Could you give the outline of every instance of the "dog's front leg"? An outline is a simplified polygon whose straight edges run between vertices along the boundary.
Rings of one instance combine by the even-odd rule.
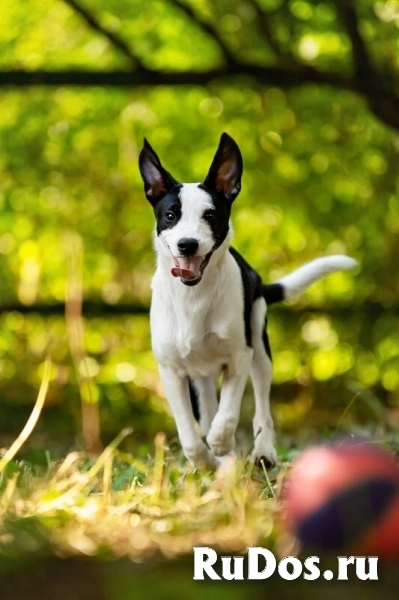
[[[213,453],[217,456],[223,456],[233,451],[235,446],[235,434],[240,414],[241,402],[248,376],[253,352],[251,348],[246,348],[245,350],[237,354],[231,362],[226,366],[223,376],[223,382],[220,399],[219,409],[212,423],[210,431],[207,437],[207,441]]]
[[[197,399],[199,406],[199,423],[203,433],[206,435],[209,433],[213,420],[218,410],[217,389],[216,381],[214,377],[202,377],[194,380],[193,384],[197,394]]]
[[[167,398],[175,419],[179,437],[185,456],[196,466],[208,466],[214,468],[218,467],[218,462],[201,439],[194,427],[194,417],[190,401],[189,392],[188,378],[180,376],[174,371],[167,367],[160,366],[159,370],[161,378]]]

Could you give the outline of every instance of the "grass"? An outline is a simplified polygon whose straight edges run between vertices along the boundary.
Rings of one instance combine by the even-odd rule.
[[[181,456],[173,454],[166,444],[165,435],[156,435],[154,459],[139,460],[119,450],[120,444],[131,431],[125,430],[95,459],[90,459],[86,453],[73,452],[59,463],[51,461],[50,453],[46,453],[47,467],[35,467],[27,462],[16,461],[15,457],[33,430],[45,401],[52,365],[46,361],[42,383],[31,415],[21,433],[0,460],[0,554],[14,555],[44,551],[62,555],[98,555],[127,556],[140,561],[159,554],[169,558],[178,557],[192,552],[192,546],[207,545],[227,551],[240,551],[273,538],[274,516],[276,509],[275,483],[266,471],[257,470],[248,460],[237,460],[216,473],[193,470]]]
[[[123,430],[97,458],[90,458],[86,452],[72,452],[59,462],[52,461],[50,453],[46,452],[46,465],[41,467],[15,458],[37,423],[44,403],[52,365],[47,361],[37,399],[31,415],[20,435],[0,459],[0,555],[14,557],[41,552],[61,556],[99,556],[128,557],[140,563],[154,557],[179,558],[192,553],[193,546],[209,546],[228,554],[244,552],[248,546],[266,546],[280,553],[287,550],[292,540],[280,529],[276,494],[277,473],[283,473],[291,456],[281,454],[280,466],[270,474],[264,469],[259,469],[243,457],[216,472],[193,470],[181,454],[174,453],[167,445],[164,434],[156,435],[154,456],[140,459],[120,451],[120,445],[131,430]]]
[[[34,467],[24,462],[9,461],[2,474],[0,508],[0,547],[3,554],[13,555],[26,552],[50,551],[63,556],[109,554],[116,556],[127,556],[141,562],[159,554],[169,558],[175,558],[192,552],[192,546],[207,545],[228,552],[238,552],[254,545],[272,544],[275,538],[274,521],[276,505],[273,481],[260,470],[254,471],[249,462],[238,461],[223,471],[215,473],[191,470],[181,456],[174,456],[166,445],[164,436],[160,433],[155,440],[155,456],[144,461],[138,460],[118,450],[117,445],[128,432],[124,432],[93,462],[84,453],[72,453],[59,463],[49,462],[47,468]]]

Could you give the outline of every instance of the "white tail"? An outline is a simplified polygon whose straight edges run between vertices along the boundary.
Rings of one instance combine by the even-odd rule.
[[[301,294],[309,286],[326,275],[335,271],[346,270],[355,267],[358,263],[353,259],[344,255],[334,255],[316,259],[300,267],[296,270],[279,280],[277,283],[283,286],[284,292],[284,299],[291,299]]]

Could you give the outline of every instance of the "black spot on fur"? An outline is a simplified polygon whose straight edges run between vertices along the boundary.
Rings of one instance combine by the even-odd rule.
[[[284,300],[284,289],[283,285],[278,283],[273,283],[275,284],[262,285],[262,293],[268,305],[279,302]]]
[[[198,188],[206,192],[211,197],[215,212],[212,219],[208,219],[206,216],[207,211],[206,210],[203,217],[210,227],[215,242],[214,249],[218,248],[226,238],[229,231],[229,221],[231,213],[231,203],[226,200],[222,193],[219,193],[214,189],[204,184],[199,184]]]
[[[182,185],[178,185],[172,192],[167,194],[154,205],[154,212],[157,222],[157,232],[158,236],[163,230],[169,229],[175,226],[181,218],[182,212],[181,199],[180,201],[179,195]],[[174,219],[170,219],[173,214]]]
[[[200,420],[199,400],[198,393],[196,389],[193,381],[189,378],[188,380],[189,386],[190,399],[193,412],[195,418],[198,423]]]
[[[264,288],[274,288],[274,285],[283,288],[277,284],[266,286],[262,284],[260,276],[233,247],[228,250],[236,261],[240,269],[243,286],[244,298],[244,318],[246,342],[247,346],[252,347],[252,336],[251,317],[253,305],[256,300],[261,297],[265,297]],[[267,317],[265,320],[265,329],[262,337],[266,353],[272,360],[271,350],[266,329],[267,323]]]
[[[262,297],[262,285],[260,276],[258,274],[235,249],[230,247],[229,250],[231,254],[236,261],[240,269],[243,286],[244,300],[244,317],[246,342],[247,346],[252,347],[252,339],[251,316],[253,304],[256,299]]]

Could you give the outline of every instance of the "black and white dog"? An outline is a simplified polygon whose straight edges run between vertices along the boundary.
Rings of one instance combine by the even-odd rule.
[[[152,282],[151,327],[153,350],[158,361],[160,374],[166,395],[173,412],[184,454],[195,465],[218,466],[220,458],[233,453],[242,397],[249,373],[252,378],[255,400],[253,460],[258,464],[261,460],[269,467],[275,464],[274,431],[269,404],[269,394],[272,376],[271,354],[265,326],[268,305],[297,295],[314,282],[328,273],[352,267],[357,263],[347,256],[331,256],[317,259],[270,285],[263,284],[260,277],[230,244],[231,230],[230,220],[231,206],[240,191],[243,166],[241,153],[237,143],[224,132],[204,183],[179,183],[162,165],[156,153],[145,139],[138,161],[146,195],[153,208],[156,219],[155,247],[157,254],[157,268]],[[217,400],[217,378],[223,372],[223,381],[219,404]],[[199,423],[207,443],[203,441],[195,425],[194,416]]]

